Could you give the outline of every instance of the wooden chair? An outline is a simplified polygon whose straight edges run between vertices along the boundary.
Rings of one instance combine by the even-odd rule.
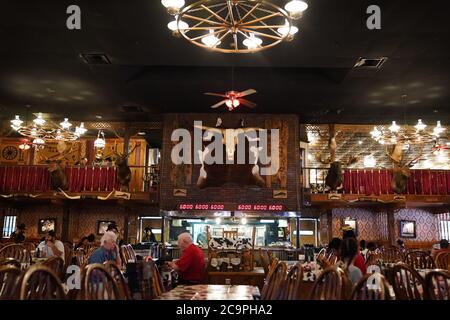
[[[125,296],[126,300],[132,300],[130,290],[126,282],[120,269],[115,262],[111,261],[106,261],[104,264],[105,267],[116,282],[118,286],[121,296]]]
[[[391,300],[390,292],[389,288],[389,284],[385,277],[380,273],[371,273],[363,276],[353,289],[351,296],[351,300]]]
[[[50,269],[56,274],[61,281],[63,280],[65,271],[65,264],[64,260],[61,257],[53,256],[43,262],[43,265],[47,266]]]
[[[46,266],[41,264],[31,266],[24,274],[20,281],[20,300],[65,300],[66,296],[61,282],[56,274]]]
[[[397,300],[423,300],[423,293],[425,286],[425,281],[419,273],[408,265],[401,262],[394,265],[392,275],[391,283],[393,287]]]
[[[84,268],[87,262],[86,253],[83,248],[78,248],[75,253],[75,256],[77,264],[80,268]]]
[[[274,271],[270,275],[268,279],[265,283],[262,290],[261,295],[261,300],[277,300],[282,299],[283,293],[283,288],[285,284],[286,280],[287,272],[287,265],[283,262],[279,262]]]
[[[425,298],[428,300],[450,300],[450,272],[446,270],[433,270],[428,273],[425,277]]]
[[[450,271],[450,252],[440,252],[436,255],[435,259],[435,263],[437,268],[443,269],[449,271]]]
[[[351,289],[351,284],[344,270],[336,266],[331,266],[324,270],[319,276],[313,286],[310,296],[310,300],[345,300],[349,296]]]
[[[372,265],[374,264],[378,265],[381,260],[382,262],[382,256],[380,253],[373,251],[368,251],[366,255],[366,263],[365,261],[366,266]]]
[[[259,250],[259,253],[261,264],[264,270],[265,276],[267,276],[269,268],[270,262],[269,257],[266,250],[263,250],[261,247]]]
[[[21,269],[21,263],[17,260],[13,258],[7,258],[5,259],[0,261],[0,266],[13,266],[19,269]]]
[[[403,262],[404,258],[403,254],[402,253],[399,249],[395,248],[386,248],[382,251],[381,255],[382,255],[383,262],[388,263],[392,263]]]
[[[90,264],[85,267],[82,272],[81,289],[80,296],[81,300],[126,300],[126,297],[122,295],[114,278],[110,274],[106,268],[101,264]]]
[[[122,261],[122,262],[125,266],[129,261],[132,262],[136,262],[137,260],[136,255],[134,250],[130,244],[126,245],[122,245],[120,249],[120,253]]]
[[[25,247],[28,251],[32,252],[32,251],[36,250],[37,247],[35,243],[26,241],[26,242],[21,243],[21,245]]]
[[[282,298],[284,300],[300,300],[300,293],[301,285],[303,281],[303,268],[301,263],[297,263],[288,272]]]
[[[65,269],[72,264],[73,254],[73,247],[65,242],[64,245],[64,261],[65,259],[64,269]]]
[[[156,298],[165,292],[165,291],[161,275],[156,265],[153,260],[149,258],[145,261],[140,261],[138,265],[139,268],[140,278],[139,288],[141,295],[142,300],[151,300]]]
[[[431,256],[431,255],[423,251],[413,251],[411,252],[410,252],[406,255],[405,262],[414,269],[433,269],[436,267],[434,261]]]
[[[0,300],[14,300],[18,299],[18,295],[17,284],[20,277],[21,273],[20,269],[10,265],[6,265],[4,266],[0,266]]]
[[[234,230],[224,231],[223,232],[223,238],[232,239],[237,239],[238,235],[238,229],[232,229]]]
[[[316,258],[317,263],[322,267],[323,267],[325,261],[327,256],[326,249],[324,248],[322,248],[319,252]]]
[[[0,250],[0,260],[2,260],[8,258],[13,258],[20,262],[21,263],[31,263],[31,255],[30,253],[23,245],[19,244],[11,244],[6,246],[5,246],[1,249]]]

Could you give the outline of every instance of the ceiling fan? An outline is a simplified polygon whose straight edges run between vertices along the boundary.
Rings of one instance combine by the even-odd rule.
[[[221,97],[225,99],[210,107],[213,109],[217,108],[224,104],[228,107],[229,111],[231,111],[238,107],[241,104],[250,108],[254,108],[258,105],[252,102],[242,98],[242,97],[250,95],[256,93],[257,91],[253,89],[249,89],[241,92],[233,91],[229,91],[224,94],[212,93],[204,93],[205,95],[216,96]]]

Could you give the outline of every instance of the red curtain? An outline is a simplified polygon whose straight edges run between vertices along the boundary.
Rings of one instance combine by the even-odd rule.
[[[350,171],[346,169],[345,171],[344,169],[344,179],[343,184],[344,192],[345,194],[349,194],[351,190],[351,180]]]
[[[430,179],[430,171],[428,170],[424,170],[421,175],[422,177],[422,189],[420,194],[428,195],[431,194]]]
[[[378,196],[379,194],[380,196],[380,170],[374,170],[373,173],[373,193]]]

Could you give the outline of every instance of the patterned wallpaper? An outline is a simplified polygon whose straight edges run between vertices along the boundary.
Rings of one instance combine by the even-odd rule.
[[[404,239],[411,242],[418,241],[438,241],[439,237],[438,222],[438,216],[427,211],[419,209],[409,208],[411,209],[401,209],[396,212],[395,213],[396,226],[395,229],[396,238],[399,238],[399,226],[400,220],[411,220],[416,221],[416,238],[410,238]]]
[[[69,240],[77,241],[80,237],[89,235],[91,233],[95,234],[97,238],[101,237],[97,233],[97,224],[99,220],[111,221],[115,221],[119,229],[123,233],[125,218],[125,209],[121,206],[91,205],[81,205],[77,207],[71,208],[70,213]]]
[[[17,224],[23,223],[27,226],[26,234],[25,234],[27,238],[40,238],[44,235],[38,235],[38,225],[39,219],[48,218],[56,218],[56,233],[58,237],[61,237],[62,228],[63,212],[62,207],[57,205],[49,204],[33,204],[35,205],[25,206],[18,209],[18,213]]]
[[[357,220],[358,235],[358,239],[388,241],[387,212],[373,212],[369,210],[360,208],[337,208],[333,210],[332,229],[333,237],[342,237],[341,229],[341,219],[349,217]],[[416,238],[412,238],[404,239],[410,242],[433,242],[439,240],[438,219],[437,215],[426,210],[410,208],[397,210],[394,214],[395,224],[395,238],[399,239],[399,220],[411,220],[416,221]]]
[[[341,219],[349,217],[356,220],[358,232],[358,239],[373,240],[380,239],[377,228],[377,222],[380,222],[376,218],[377,214],[367,210],[358,208],[337,208],[333,210],[332,214],[333,216],[332,221],[332,225],[333,237],[342,237],[342,232],[340,231],[341,225]]]

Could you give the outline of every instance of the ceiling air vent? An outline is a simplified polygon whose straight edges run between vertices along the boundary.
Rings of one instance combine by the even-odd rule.
[[[143,108],[139,106],[135,106],[131,105],[132,106],[123,106],[121,107],[123,112],[132,113],[140,113],[144,112],[144,110]]]
[[[87,64],[96,65],[100,65],[111,64],[111,60],[109,58],[106,54],[96,53],[88,53],[86,54],[80,54],[80,55]]]
[[[381,67],[387,59],[387,57],[373,58],[361,58],[363,57],[359,58],[354,66],[354,68],[373,68],[377,69],[381,68]]]

